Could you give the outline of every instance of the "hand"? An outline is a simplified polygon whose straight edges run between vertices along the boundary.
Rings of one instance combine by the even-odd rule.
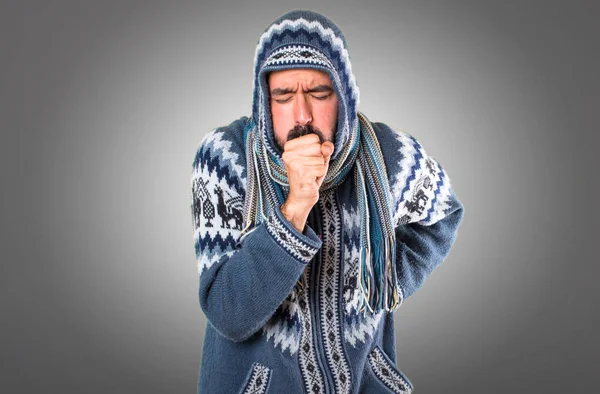
[[[330,159],[334,149],[334,145],[328,141],[321,144],[318,136],[314,134],[308,134],[289,141],[284,145],[284,150],[282,157],[286,168],[290,190],[287,199],[281,207],[282,214],[302,233],[310,211],[319,199],[319,191],[328,169]]]

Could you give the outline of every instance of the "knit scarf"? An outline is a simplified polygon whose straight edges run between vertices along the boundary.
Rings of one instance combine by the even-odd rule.
[[[364,303],[360,310],[365,314],[367,308],[372,314],[382,310],[393,311],[399,306],[400,298],[395,265],[395,235],[392,218],[389,184],[382,153],[378,141],[370,123],[363,114],[358,112],[359,124],[340,154],[331,163],[320,190],[328,190],[339,186],[352,171],[361,220],[360,227],[360,256],[359,269],[360,287],[363,294]],[[261,120],[258,125],[251,119],[245,133],[245,139],[247,159],[247,192],[244,208],[244,225],[243,234],[258,224],[267,220],[284,202],[282,187],[289,187],[286,171],[282,160],[270,153],[266,148],[265,133],[260,132]]]

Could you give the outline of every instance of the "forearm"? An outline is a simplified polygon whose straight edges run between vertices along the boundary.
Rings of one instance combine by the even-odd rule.
[[[270,221],[259,225],[242,240],[230,256],[223,254],[219,261],[201,273],[199,295],[201,307],[210,322],[223,335],[234,341],[240,341],[249,337],[260,329],[289,294],[307,264],[321,246],[321,242],[310,228],[306,227],[306,235],[302,234],[285,221],[280,212],[276,212]]]
[[[303,233],[310,209],[301,209],[286,201],[280,208],[280,210],[285,219],[293,225],[299,232]]]

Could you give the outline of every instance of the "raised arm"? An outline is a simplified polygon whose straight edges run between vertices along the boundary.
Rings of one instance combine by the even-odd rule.
[[[195,249],[199,275],[199,299],[201,307],[210,323],[224,336],[234,341],[243,341],[259,331],[291,291],[307,264],[321,246],[321,241],[307,225],[303,234],[294,228],[283,216],[279,210],[264,223],[257,226],[241,239],[243,200],[245,196],[245,163],[244,154],[223,130],[217,129],[204,138],[197,151],[191,177],[191,203]]]

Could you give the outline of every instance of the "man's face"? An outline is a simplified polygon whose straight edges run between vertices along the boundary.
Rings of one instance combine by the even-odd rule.
[[[288,140],[305,134],[311,131],[311,127],[321,134],[322,140],[334,142],[334,137],[337,124],[338,104],[338,99],[328,74],[322,71],[311,69],[290,69],[272,72],[268,76],[268,82],[270,97],[271,114],[275,139],[281,150]]]

